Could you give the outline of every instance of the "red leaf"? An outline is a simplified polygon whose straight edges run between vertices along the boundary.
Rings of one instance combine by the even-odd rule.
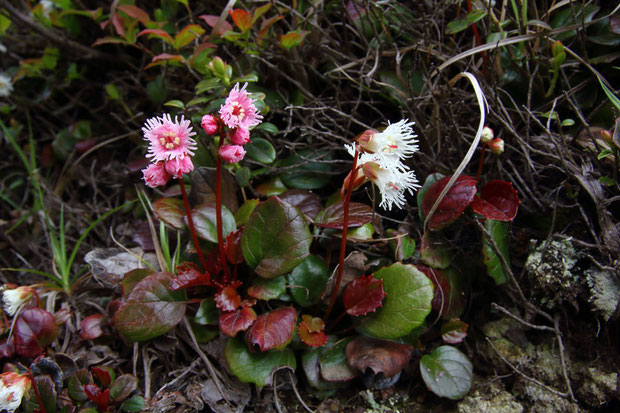
[[[4,338],[0,339],[0,359],[5,358],[11,358],[13,357],[15,352],[14,335],[12,335],[7,338]]]
[[[327,342],[327,336],[323,331],[325,324],[321,318],[308,315],[303,315],[300,323],[298,329],[300,339],[307,345],[313,347],[321,347]]]
[[[240,243],[243,227],[236,231],[232,232],[227,236],[225,238],[225,250],[228,261],[233,264],[240,264],[244,262],[244,258],[242,252]]]
[[[30,358],[34,357],[42,353],[44,348],[56,339],[58,331],[53,315],[46,311],[37,307],[28,307],[21,312],[14,325],[15,346],[17,353],[23,357]]]
[[[109,394],[109,389],[105,389],[103,392],[97,385],[90,383],[83,386],[85,393],[89,400],[90,400],[97,405],[97,410],[100,412],[104,412],[108,410]]]
[[[238,310],[232,312],[222,313],[219,318],[220,331],[225,334],[234,337],[238,332],[247,330],[256,320],[257,316],[253,309],[249,307],[244,306]]]
[[[450,295],[450,285],[447,279],[445,278],[440,270],[434,269],[421,265],[416,265],[417,268],[426,275],[429,280],[433,283],[434,297],[432,301],[432,309],[439,312],[442,308],[442,301],[445,302],[445,298]]]
[[[258,346],[261,351],[266,351],[274,348],[281,349],[285,347],[291,340],[295,327],[297,315],[295,309],[291,307],[284,307],[265,314],[261,314],[248,332],[248,338],[251,344]]]
[[[167,53],[162,53],[157,55],[152,58],[152,62],[155,62],[163,60],[174,60],[179,62],[183,62],[184,61],[184,57],[180,55],[175,55]]]
[[[112,16],[111,20],[117,34],[121,36],[121,37],[125,37],[124,24],[123,26],[122,18],[115,12]]]
[[[80,336],[83,340],[92,340],[97,338],[104,334],[102,326],[105,322],[105,316],[102,314],[94,314],[83,319],[80,324],[81,329]]]
[[[248,12],[242,9],[231,9],[229,13],[231,16],[235,24],[242,32],[246,32],[251,28],[252,24],[252,15]]]
[[[82,154],[86,152],[92,148],[98,143],[95,139],[91,138],[92,139],[81,140],[77,142],[76,142],[74,147],[77,153]]]
[[[495,180],[489,182],[482,188],[481,197],[475,197],[471,204],[472,209],[477,213],[484,216],[486,218],[501,221],[511,221],[515,218],[520,202],[517,192],[513,187],[511,183],[501,180]]]
[[[343,229],[344,225],[344,211],[343,202],[340,201],[326,208],[318,214],[314,223],[317,226],[327,228]],[[348,227],[359,227],[371,221],[373,217],[374,213],[373,209],[369,206],[361,203],[351,202],[349,209],[349,218]]]
[[[174,46],[174,41],[170,35],[165,31],[161,29],[146,29],[137,34],[138,38],[139,37],[146,34],[154,36],[162,39],[169,43],[169,44]]]
[[[91,372],[95,378],[99,380],[103,386],[107,388],[111,384],[112,378],[110,374],[107,370],[97,367],[92,367]]]
[[[170,283],[170,290],[176,290],[191,287],[205,285],[210,285],[210,274],[200,272],[194,264],[189,263],[185,263],[176,267],[177,275]]]
[[[239,306],[241,302],[241,298],[237,292],[236,289],[230,286],[227,286],[215,294],[214,298],[217,306],[221,311],[228,312],[236,310]]]
[[[281,200],[297,207],[305,216],[311,220],[314,220],[318,214],[322,209],[322,205],[319,197],[309,190],[295,189],[291,189],[277,196],[281,199]]]
[[[120,5],[116,8],[125,13],[129,16],[145,24],[151,20],[147,12],[134,5]]]
[[[199,15],[201,16],[197,16],[202,19],[211,27],[215,27],[219,19],[219,16],[213,15]],[[228,31],[233,31],[233,27],[230,23],[226,21],[222,21],[222,22],[218,30],[218,34],[223,34]]]
[[[476,186],[477,182],[474,178],[464,175],[460,175],[438,206],[429,223],[429,229],[434,230],[438,230],[443,228],[459,218],[465,209],[473,200],[477,191]],[[447,176],[435,182],[426,192],[422,204],[422,209],[425,216],[429,213],[431,208],[443,189],[452,176]]]
[[[367,313],[376,311],[377,308],[381,306],[382,301],[386,294],[383,289],[382,284],[383,280],[376,279],[371,275],[359,277],[348,283],[344,291],[343,298],[344,305],[347,313],[354,316],[366,315]]]
[[[369,369],[375,374],[383,373],[384,377],[392,377],[399,373],[408,362],[411,356],[413,348],[412,345],[396,343],[391,341],[375,339],[360,336],[348,343],[345,350],[345,353],[349,366],[364,373]]]
[[[467,335],[467,329],[469,325],[458,319],[453,319],[443,324],[441,328],[441,332],[443,341],[449,344],[456,344],[460,343],[464,340]]]

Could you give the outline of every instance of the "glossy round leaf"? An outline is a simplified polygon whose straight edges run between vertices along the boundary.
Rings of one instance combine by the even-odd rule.
[[[276,151],[272,144],[268,140],[261,138],[252,138],[252,141],[246,144],[244,148],[247,152],[247,156],[256,161],[265,164],[270,164],[274,162],[276,158]]]
[[[184,291],[170,291],[169,286],[173,276],[165,271],[149,275],[137,284],[114,316],[113,323],[116,329],[126,338],[132,341],[145,341],[163,334],[178,324],[183,318],[185,314],[185,303],[186,297]]]
[[[238,332],[247,330],[256,320],[257,316],[253,309],[248,307],[243,306],[240,309],[230,312],[221,313],[219,319],[219,325],[220,329],[223,333],[232,337],[235,337]]]
[[[293,270],[288,276],[289,288],[290,293],[296,303],[303,307],[308,307],[316,303],[319,299],[326,285],[329,278],[329,270],[323,259],[316,255],[310,255],[296,267]]]
[[[337,342],[330,348],[323,353],[319,361],[321,377],[328,382],[338,382],[349,381],[356,377],[358,373],[350,368],[347,362],[345,351],[346,345],[353,339],[349,338],[345,338]]]
[[[277,196],[282,200],[298,208],[308,218],[312,220],[315,218],[322,209],[320,198],[315,194],[309,190],[295,189],[291,189]]]
[[[383,281],[370,275],[359,277],[348,283],[344,290],[343,301],[346,312],[350,315],[356,316],[365,315],[376,310],[381,304],[386,294],[382,288]]]
[[[95,339],[99,337],[104,334],[102,327],[106,322],[106,317],[102,314],[94,314],[83,319],[80,324],[81,331],[79,336],[84,340],[91,340]]]
[[[43,352],[45,348],[56,339],[58,332],[58,328],[52,314],[40,308],[31,306],[24,309],[20,312],[13,326],[13,331],[15,347],[16,352],[22,357],[31,358],[35,357]]]
[[[216,217],[217,217],[215,203],[205,203],[193,210],[192,215],[197,234],[200,237],[209,241],[216,243],[218,242],[217,236]],[[233,215],[226,206],[222,205],[222,232],[224,237],[236,230],[236,223]]]
[[[472,201],[477,191],[476,186],[477,182],[474,178],[464,175],[460,175],[456,180],[453,185],[439,204],[428,224],[429,230],[439,230],[447,226],[459,218],[465,209]],[[431,208],[452,176],[447,176],[435,182],[430,188],[429,188],[424,197],[422,204],[423,214],[427,216]]]
[[[314,224],[320,227],[326,228],[343,229],[344,227],[344,209],[343,202],[338,202],[329,206],[319,213],[315,219]],[[373,209],[369,206],[361,203],[351,202],[349,208],[349,214],[348,227],[359,227],[371,221],[374,215]]]
[[[424,355],[420,362],[420,371],[423,379],[427,387],[436,394],[441,397],[457,400],[465,396],[471,387],[473,372],[472,364],[466,355],[452,346],[445,345],[437,348],[429,355]]]
[[[219,314],[216,305],[215,300],[211,298],[208,298],[201,301],[200,305],[196,313],[194,320],[197,324],[202,325],[217,325],[218,323]]]
[[[433,286],[430,280],[414,266],[396,263],[388,267],[382,268],[374,274],[375,278],[383,280],[383,288],[387,295],[378,311],[365,319],[362,323],[360,328],[363,333],[379,338],[388,339],[393,339],[401,337],[407,334],[416,327],[422,324],[431,310],[431,304],[433,297]]]
[[[184,221],[186,214],[183,201],[177,198],[161,198],[154,202],[153,206],[153,210],[157,218],[176,229],[184,229],[186,226]]]
[[[305,219],[298,209],[276,197],[272,197],[257,206],[245,226],[241,240],[241,244],[243,255],[248,265],[253,268],[261,276],[265,278],[274,278],[290,271],[309,255],[309,248],[313,239]]]
[[[248,342],[259,347],[262,352],[273,349],[282,349],[291,341],[296,324],[297,316],[295,309],[291,307],[279,308],[268,313],[261,314],[249,330],[247,334]]]
[[[480,197],[475,197],[471,204],[472,210],[488,219],[500,221],[511,221],[515,218],[520,202],[517,192],[513,187],[511,183],[501,180],[495,180],[487,183],[482,189]]]
[[[230,339],[227,344],[225,350],[225,356],[231,371],[240,381],[253,383],[260,387],[271,384],[272,382],[272,374],[277,370],[284,367],[296,368],[296,359],[294,354],[290,349],[278,350],[273,350],[265,352],[251,352],[242,339]]]
[[[369,369],[376,375],[381,373],[386,377],[392,377],[398,374],[410,360],[413,350],[413,346],[385,340],[374,339],[362,336],[359,336],[347,344],[345,351],[348,364],[354,369],[364,373]]]
[[[272,279],[257,278],[247,290],[247,294],[252,297],[261,300],[270,300],[279,298],[286,290],[286,276],[280,276]]]

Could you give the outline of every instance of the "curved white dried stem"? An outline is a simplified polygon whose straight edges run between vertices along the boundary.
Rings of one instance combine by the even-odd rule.
[[[439,195],[425,219],[424,224],[425,229],[440,203],[451,188],[456,180],[462,172],[471,159],[479,143],[485,123],[485,117],[488,110],[487,108],[488,104],[479,83],[474,75],[468,72],[462,72],[449,81],[450,86],[452,86],[462,77],[466,77],[472,84],[477,98],[480,111],[480,120],[477,132],[474,139],[471,144],[469,149],[464,158],[459,165],[448,182]]]

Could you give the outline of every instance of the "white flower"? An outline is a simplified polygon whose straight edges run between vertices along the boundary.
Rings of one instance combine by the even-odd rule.
[[[40,3],[42,9],[42,13],[45,18],[49,19],[50,15],[50,14],[54,9],[54,3],[50,0],[41,0]]]
[[[489,143],[494,138],[494,134],[493,130],[489,127],[488,126],[484,126],[484,127],[481,134],[481,142],[485,143]]]
[[[393,124],[389,124],[383,132],[366,131],[357,139],[362,149],[368,152],[376,154],[380,159],[383,158],[391,161],[402,160],[411,156],[420,149],[417,144],[418,142],[412,128],[415,122],[409,122],[405,119]]]
[[[0,374],[0,410],[6,409],[7,413],[12,413],[20,406],[24,393],[31,387],[31,381],[30,377],[13,372],[8,372]]]
[[[30,299],[35,291],[31,288],[22,286],[14,289],[5,290],[2,296],[3,300],[4,310],[8,315],[12,316],[16,313],[20,306]]]
[[[7,49],[1,42],[0,45],[0,53],[6,53]]]
[[[4,73],[0,73],[0,97],[7,97],[12,93],[13,89],[13,85],[11,79],[11,77]]]
[[[376,162],[370,161],[362,164],[364,175],[377,186],[381,193],[382,199],[379,206],[387,210],[391,210],[393,203],[399,208],[403,208],[406,202],[404,192],[408,191],[411,195],[415,189],[419,188],[418,181],[413,171],[405,171],[398,168],[384,169]]]

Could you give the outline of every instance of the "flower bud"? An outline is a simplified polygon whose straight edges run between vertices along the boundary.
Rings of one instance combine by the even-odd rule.
[[[232,130],[229,136],[229,139],[233,144],[242,146],[250,142],[251,142],[250,137],[250,133],[248,129],[241,127],[237,127],[236,129]]]
[[[32,380],[30,376],[26,375],[22,375],[15,372],[6,372],[1,374],[0,375],[0,410],[5,410],[12,413],[19,407],[22,401],[23,395],[29,391],[32,384]]]
[[[501,155],[504,151],[504,141],[500,138],[496,138],[491,141],[490,141],[488,145],[491,150],[492,153],[496,155]]]
[[[481,142],[484,143],[488,143],[494,138],[494,134],[493,130],[489,127],[485,126],[482,131],[481,136]]]
[[[162,186],[166,184],[169,180],[171,176],[166,170],[164,162],[158,162],[148,166],[148,167],[142,170],[143,174],[143,178],[148,186],[154,188],[158,186]]]
[[[213,135],[217,133],[219,126],[218,120],[215,116],[208,114],[203,116],[201,123],[201,125],[205,132],[209,135]]]
[[[238,145],[224,145],[219,148],[218,153],[220,157],[229,163],[236,163],[242,160],[246,153],[242,146]]]
[[[169,174],[176,178],[181,178],[182,175],[191,172],[194,168],[193,162],[189,156],[185,156],[182,158],[176,158],[169,161],[165,162],[165,171]]]

